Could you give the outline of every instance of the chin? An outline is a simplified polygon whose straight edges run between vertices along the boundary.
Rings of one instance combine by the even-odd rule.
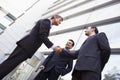
[[[60,24],[55,24],[57,26]]]

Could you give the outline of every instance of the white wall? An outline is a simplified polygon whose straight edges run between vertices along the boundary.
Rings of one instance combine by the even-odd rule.
[[[7,0],[1,0],[0,2],[0,6],[1,6],[5,9],[12,13],[12,11],[14,12],[13,15],[15,16],[19,16],[20,14],[18,13],[14,14],[16,9],[22,11],[19,13],[24,13],[24,15],[19,18],[17,18],[17,20],[10,26],[9,27],[10,22],[9,24],[7,23],[6,23],[7,25],[6,26],[7,28],[1,36],[0,34],[0,62],[2,62],[4,58],[4,54],[7,53],[11,53],[13,49],[14,49],[16,45],[16,41],[17,41],[27,34],[26,31],[30,29],[34,26],[36,21],[40,19],[42,14],[43,14],[54,1],[55,0],[41,0],[30,9],[27,11],[25,11],[26,8],[30,8],[27,6],[31,6],[32,5],[28,3],[32,2],[36,2],[33,0],[24,0],[17,2],[19,1],[13,0],[14,2]],[[14,6],[13,9],[9,8],[10,5],[10,7]],[[29,4],[30,5],[25,5],[25,4]],[[24,8],[24,6],[26,6],[25,9]],[[22,8],[23,10],[21,10],[21,6]],[[4,19],[4,15],[2,18]]]

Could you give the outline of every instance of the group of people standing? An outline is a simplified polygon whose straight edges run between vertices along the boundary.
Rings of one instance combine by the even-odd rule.
[[[105,33],[103,32],[99,33],[97,27],[96,27],[92,25],[87,27],[85,31],[85,35],[89,37],[83,42],[83,43],[81,47],[75,52],[74,53],[69,50],[74,46],[75,42],[71,39],[68,40],[65,46],[65,48],[61,48],[60,46],[56,46],[50,41],[48,37],[50,32],[51,26],[54,25],[58,26],[63,20],[63,18],[62,17],[58,15],[54,15],[49,19],[42,19],[38,21],[29,34],[17,42],[17,46],[11,54],[4,62],[0,64],[0,80],[1,80],[8,74],[18,65],[27,59],[32,57],[34,54],[43,43],[49,48],[53,49],[53,53],[52,51],[45,60],[40,67],[41,70],[35,78],[34,80],[47,80],[45,79],[52,80],[57,80],[60,75],[63,76],[71,71],[73,66],[73,60],[76,59],[76,61],[72,74],[72,79],[70,80],[101,80],[101,73],[105,65],[108,61],[111,51],[110,49],[109,42]]]

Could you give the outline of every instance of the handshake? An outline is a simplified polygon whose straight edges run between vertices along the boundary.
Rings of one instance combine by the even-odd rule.
[[[62,48],[60,46],[56,46],[56,48],[55,46],[53,50],[57,53],[58,53],[62,52]]]

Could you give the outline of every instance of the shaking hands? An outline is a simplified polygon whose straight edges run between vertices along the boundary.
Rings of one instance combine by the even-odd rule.
[[[58,53],[62,52],[62,48],[60,46],[56,46],[56,48],[55,46],[53,50],[57,53]]]

